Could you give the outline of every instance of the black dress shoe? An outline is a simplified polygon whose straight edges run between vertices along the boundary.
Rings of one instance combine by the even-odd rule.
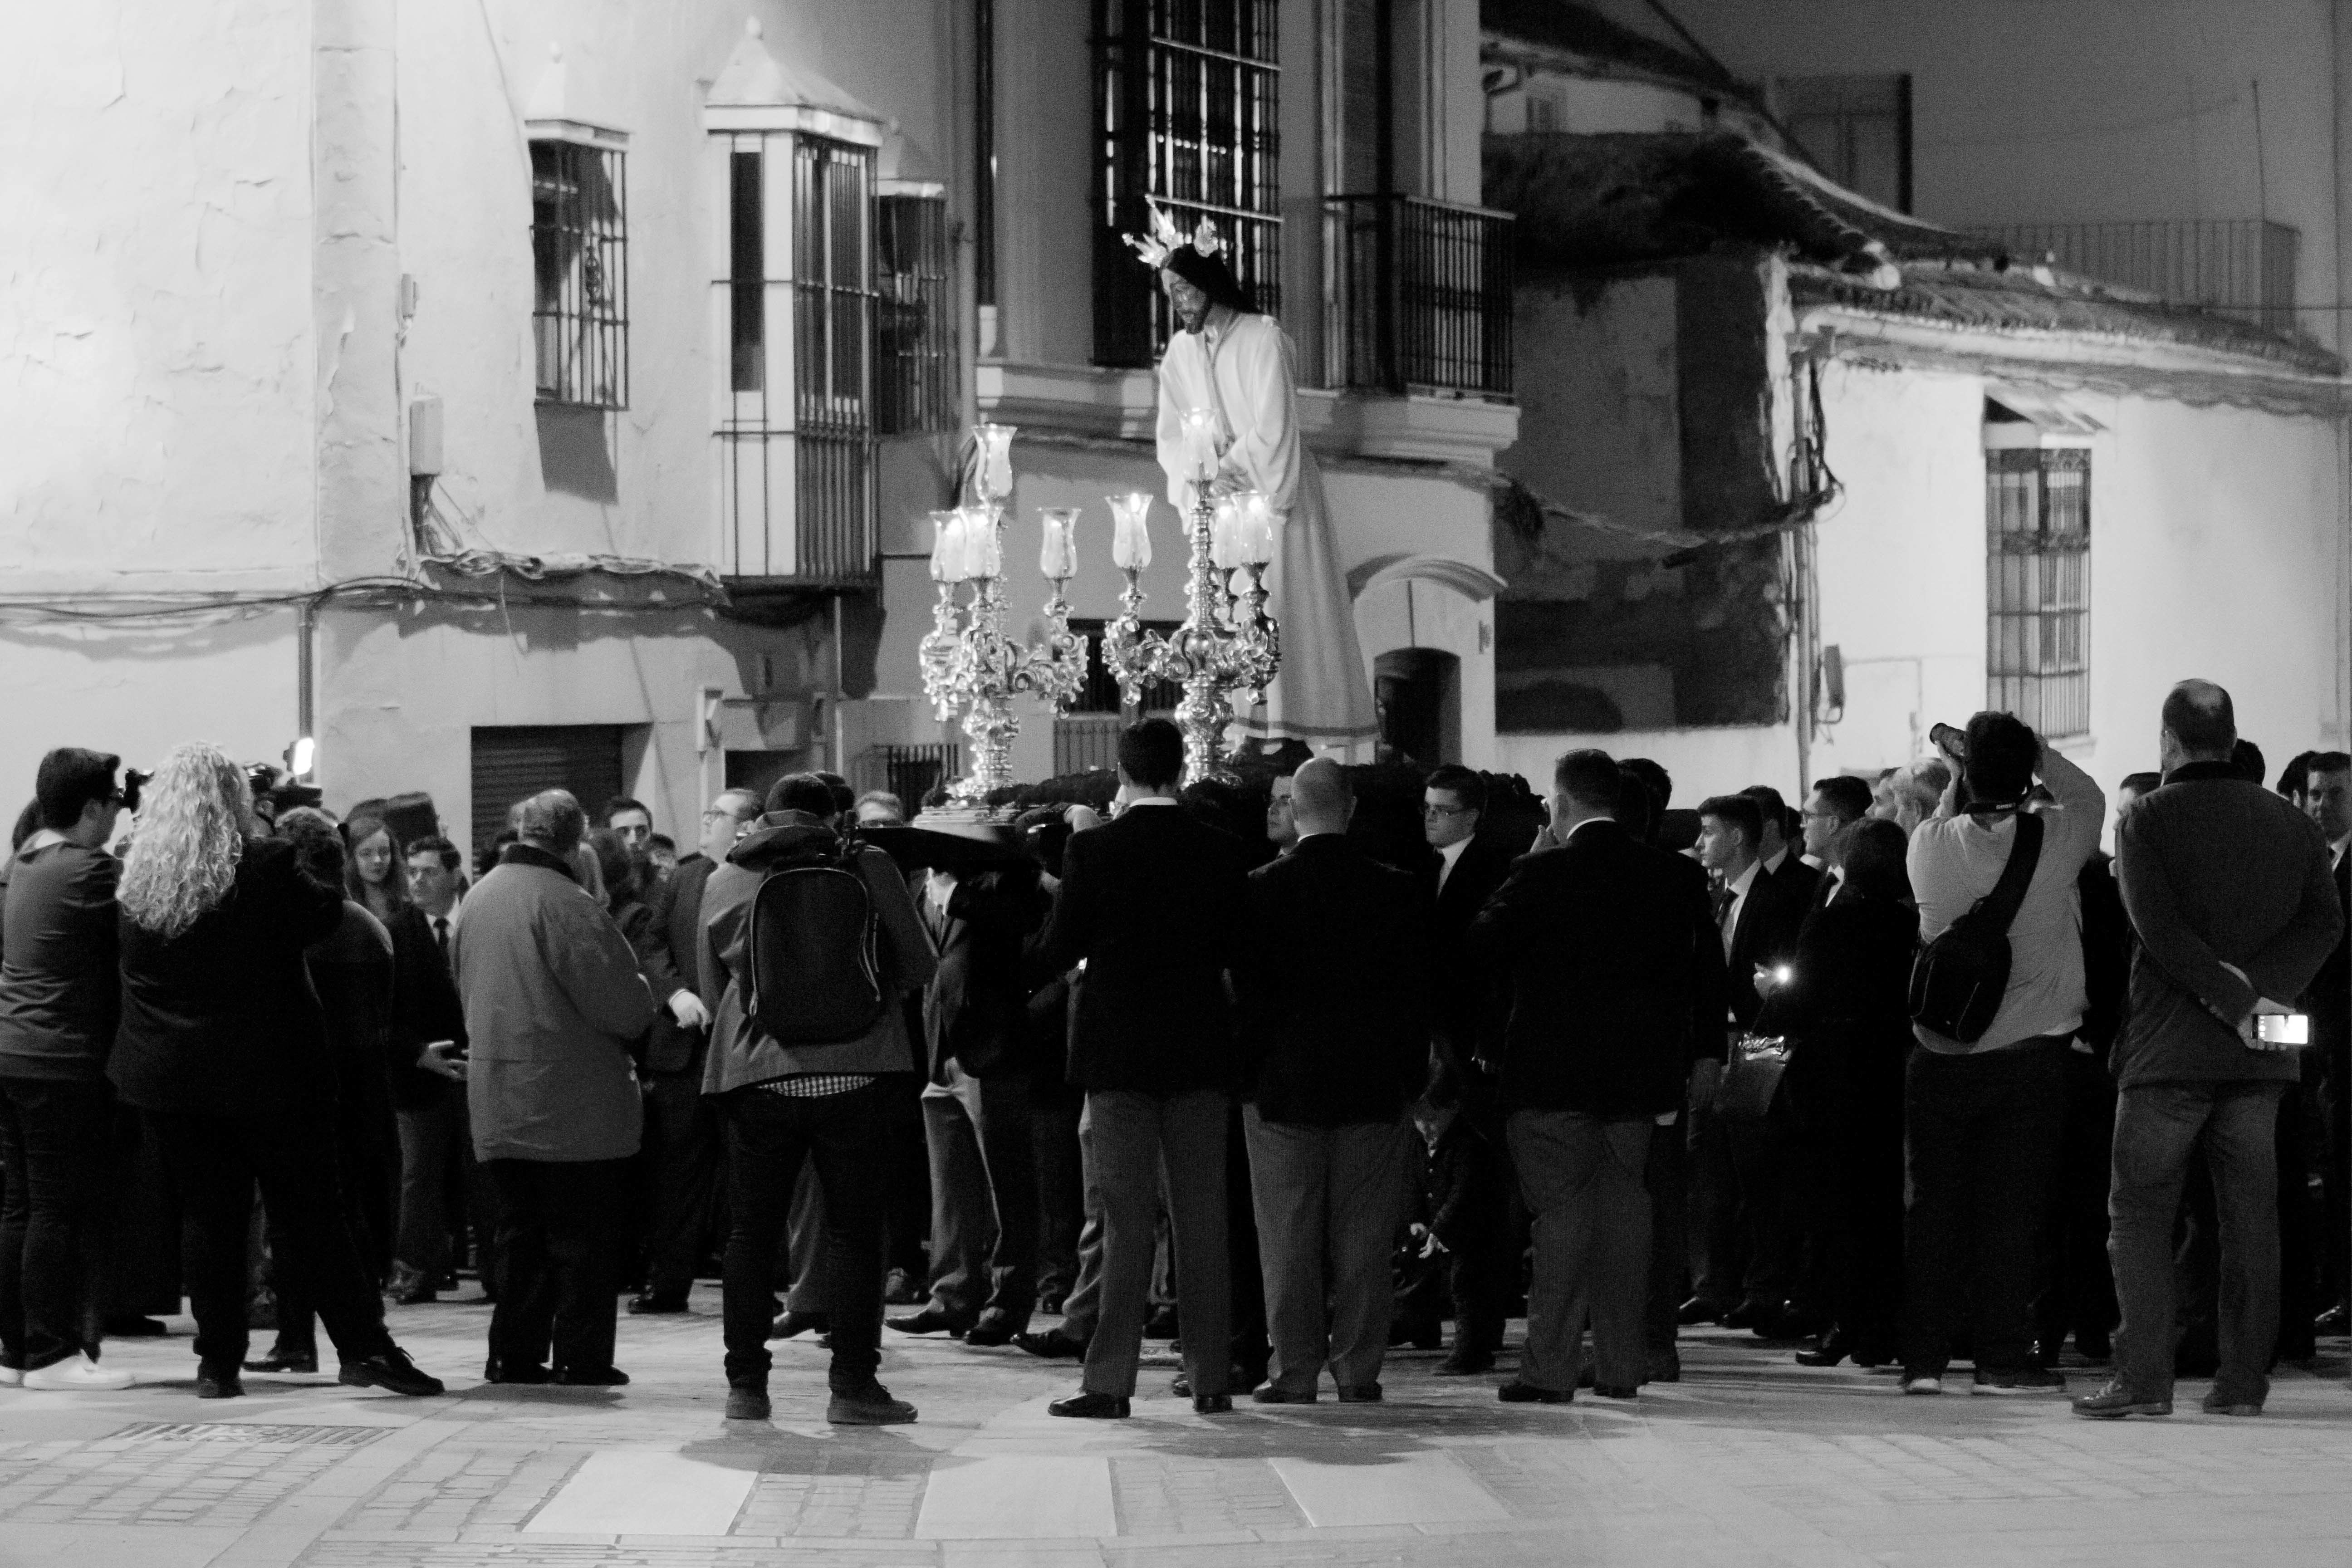
[[[1071,1336],[1057,1327],[1041,1333],[1020,1332],[1013,1336],[1012,1342],[1026,1353],[1045,1359],[1083,1359],[1087,1351],[1087,1342]]]
[[[1853,1352],[1852,1338],[1840,1331],[1833,1331],[1809,1346],[1795,1352],[1793,1359],[1797,1364],[1808,1367],[1832,1367],[1843,1361]]]
[[[495,1358],[486,1361],[483,1375],[486,1382],[498,1384],[531,1385],[546,1384],[552,1381],[554,1375],[546,1366],[536,1363],[504,1363]]]
[[[688,1300],[683,1297],[667,1297],[648,1293],[636,1296],[628,1302],[627,1310],[632,1315],[656,1315],[682,1314],[688,1311]]]
[[[1749,1300],[1742,1302],[1721,1315],[1718,1321],[1722,1326],[1730,1329],[1752,1329],[1775,1310],[1774,1304],[1760,1300]]]
[[[293,1351],[281,1346],[274,1347],[265,1357],[245,1361],[242,1370],[267,1373],[316,1373],[320,1368],[315,1346],[306,1352]]]
[[[1497,1387],[1497,1400],[1506,1403],[1568,1404],[1573,1401],[1574,1391],[1545,1389],[1517,1380]]]
[[[830,1329],[827,1314],[786,1310],[774,1319],[768,1337],[772,1340],[793,1338],[803,1332],[814,1330],[823,1333]]]
[[[1197,1394],[1192,1397],[1192,1408],[1195,1414],[1209,1415],[1230,1413],[1234,1407],[1232,1396],[1228,1394]]]
[[[201,1399],[224,1399],[243,1396],[245,1393],[238,1372],[235,1367],[216,1368],[200,1366],[195,1384],[196,1396]]]
[[[413,1397],[436,1396],[445,1393],[445,1384],[416,1367],[405,1351],[392,1345],[379,1354],[343,1363],[339,1372],[339,1383],[356,1387],[381,1387],[392,1393]]]
[[[919,1335],[944,1332],[950,1338],[961,1339],[971,1325],[959,1322],[933,1305],[912,1314],[887,1318],[884,1324],[891,1330],[904,1333]]]
[[[1435,1374],[1442,1376],[1464,1376],[1482,1374],[1494,1369],[1495,1358],[1492,1352],[1457,1348],[1433,1368]]]
[[[557,1384],[567,1386],[609,1387],[627,1385],[630,1381],[628,1373],[610,1365],[602,1367],[562,1367],[555,1370],[553,1380]]]
[[[971,1346],[994,1347],[1011,1343],[1021,1331],[1015,1328],[1007,1315],[984,1311],[980,1319],[961,1335],[965,1343]]]
[[[2344,1303],[2337,1303],[2315,1318],[2314,1328],[2316,1334],[2327,1336],[2339,1336],[2352,1331],[2352,1311]],[[110,1335],[114,1331],[110,1322],[109,1329]]]
[[[1593,1391],[1597,1395],[1616,1400],[1633,1400],[1638,1398],[1639,1393],[1638,1385],[1604,1384],[1596,1383],[1593,1386]]]
[[[1677,1322],[1684,1325],[1720,1321],[1724,1316],[1723,1309],[1717,1303],[1702,1297],[1694,1296],[1682,1304],[1677,1312]]]
[[[165,1336],[168,1332],[166,1325],[159,1320],[151,1317],[130,1315],[107,1318],[104,1329],[106,1338],[140,1338]]]
[[[1382,1384],[1375,1382],[1363,1384],[1340,1384],[1336,1391],[1339,1403],[1382,1403],[1384,1398]]]
[[[1125,1397],[1083,1391],[1079,1394],[1049,1403],[1047,1414],[1059,1417],[1091,1419],[1129,1418],[1130,1412],[1130,1400]]]
[[[771,1415],[771,1402],[764,1385],[746,1385],[730,1386],[726,1401],[724,1420],[767,1421]]]
[[[1671,1348],[1648,1352],[1645,1372],[1645,1380],[1652,1383],[1676,1383],[1680,1382],[1681,1371],[1678,1351]]]

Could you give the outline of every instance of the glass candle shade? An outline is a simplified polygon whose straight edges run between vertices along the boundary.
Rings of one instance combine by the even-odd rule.
[[[957,584],[966,580],[964,535],[961,511],[955,510],[933,510],[928,515],[934,528],[934,541],[929,562],[930,575],[936,583]]]
[[[1140,571],[1149,566],[1152,555],[1147,521],[1152,497],[1149,493],[1140,491],[1106,498],[1114,514],[1113,561],[1121,571]]]
[[[1273,515],[1267,498],[1261,492],[1248,491],[1236,498],[1240,504],[1236,528],[1237,552],[1242,563],[1261,566],[1269,563],[1273,557],[1275,542],[1275,526]]]
[[[1009,448],[1018,427],[1011,425],[982,424],[974,427],[978,460],[975,479],[980,494],[987,500],[1000,503],[1011,495],[1013,484]]]
[[[1075,527],[1078,513],[1077,508],[1046,508],[1041,510],[1041,550],[1039,562],[1041,574],[1057,584],[1076,574]]]
[[[1182,416],[1182,446],[1187,477],[1197,483],[1205,483],[1216,470],[1219,458],[1215,416],[1208,409],[1194,409]]]
[[[967,579],[994,579],[1002,574],[1001,551],[995,513],[992,508],[983,505],[971,505],[961,509],[964,539],[964,574]]]
[[[1240,510],[1235,498],[1228,496],[1216,500],[1211,528],[1211,559],[1221,571],[1229,571],[1240,564],[1239,540]]]

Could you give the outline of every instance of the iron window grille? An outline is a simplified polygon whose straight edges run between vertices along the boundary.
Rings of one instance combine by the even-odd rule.
[[[1988,452],[1988,708],[2011,713],[2047,739],[2085,735],[2090,728],[2088,665],[2090,474],[2088,451],[2079,447],[1997,449]]]
[[[1156,284],[1120,236],[1149,232],[1148,197],[1160,203],[1187,232],[1205,216],[1232,246],[1232,267],[1262,310],[1278,313],[1280,251],[1276,0],[1096,0],[1096,130],[1099,138],[1094,292],[1096,363],[1111,366],[1153,365],[1171,335],[1171,315]]]
[[[1086,638],[1087,659],[1084,686],[1069,706],[1069,713],[1083,715],[1118,715],[1125,711],[1120,686],[1103,660],[1103,643],[1108,626],[1107,620],[1073,617],[1069,621],[1070,631]],[[1180,682],[1152,679],[1142,686],[1139,710],[1145,713],[1172,712],[1184,696]],[[1139,622],[1142,632],[1170,637],[1181,628],[1177,620],[1146,620]]]
[[[880,336],[877,353],[876,429],[881,434],[948,431],[958,426],[959,405],[949,224],[945,197],[891,194],[879,198],[877,230]]]
[[[726,133],[727,273],[721,279],[730,397],[719,434],[724,551],[730,576],[861,584],[873,576],[876,549],[874,448],[876,311],[874,156],[870,149],[792,132]]]
[[[1326,197],[1326,385],[1401,392],[1423,385],[1503,398],[1512,392],[1512,288],[1510,215],[1398,194]]]
[[[553,140],[534,140],[530,143],[532,174],[533,323],[538,402],[613,410],[627,407],[627,250],[624,153],[614,149]]]

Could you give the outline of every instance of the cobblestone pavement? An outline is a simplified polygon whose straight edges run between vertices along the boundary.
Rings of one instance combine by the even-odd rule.
[[[1165,1393],[1173,1358],[1154,1355],[1131,1421],[1098,1424],[1051,1420],[1044,1404],[1076,1384],[1073,1364],[887,1334],[884,1381],[922,1408],[914,1426],[837,1429],[823,1423],[824,1354],[806,1340],[778,1344],[772,1426],[723,1423],[715,1291],[702,1288],[690,1318],[622,1319],[619,1358],[636,1381],[621,1391],[495,1388],[478,1384],[488,1309],[457,1303],[394,1310],[394,1333],[456,1391],[448,1400],[407,1401],[312,1378],[248,1377],[247,1400],[199,1404],[184,1318],[170,1340],[110,1344],[107,1360],[140,1373],[140,1386],[114,1395],[0,1392],[0,1568],[741,1568],[782,1563],[793,1568],[1253,1568],[1275,1564],[1639,1564],[1908,1568],[2178,1563],[2341,1568],[2352,1563],[2352,1405],[2341,1340],[2318,1372],[2285,1368],[2261,1420],[2198,1415],[2205,1384],[2185,1384],[2169,1421],[2083,1423],[2053,1396],[1904,1398],[1886,1373],[1804,1371],[1747,1336],[1706,1330],[1685,1342],[1685,1378],[1626,1405],[1581,1395],[1571,1406],[1501,1406],[1488,1380],[1438,1379],[1432,1352],[1402,1352],[1390,1363],[1381,1405],[1257,1406],[1207,1419]]]

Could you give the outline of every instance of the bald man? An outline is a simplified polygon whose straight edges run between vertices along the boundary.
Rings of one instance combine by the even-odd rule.
[[[1284,858],[1250,873],[1246,960],[1235,969],[1244,1052],[1259,1065],[1243,1112],[1272,1348],[1269,1380],[1253,1397],[1266,1405],[1314,1402],[1327,1365],[1341,1402],[1379,1401],[1391,1302],[1389,1255],[1404,1195],[1406,1105],[1426,1075],[1429,1034],[1428,914],[1414,877],[1372,859],[1345,837],[1355,802],[1346,771],[1319,757],[1302,765],[1288,784],[1297,842]]]

